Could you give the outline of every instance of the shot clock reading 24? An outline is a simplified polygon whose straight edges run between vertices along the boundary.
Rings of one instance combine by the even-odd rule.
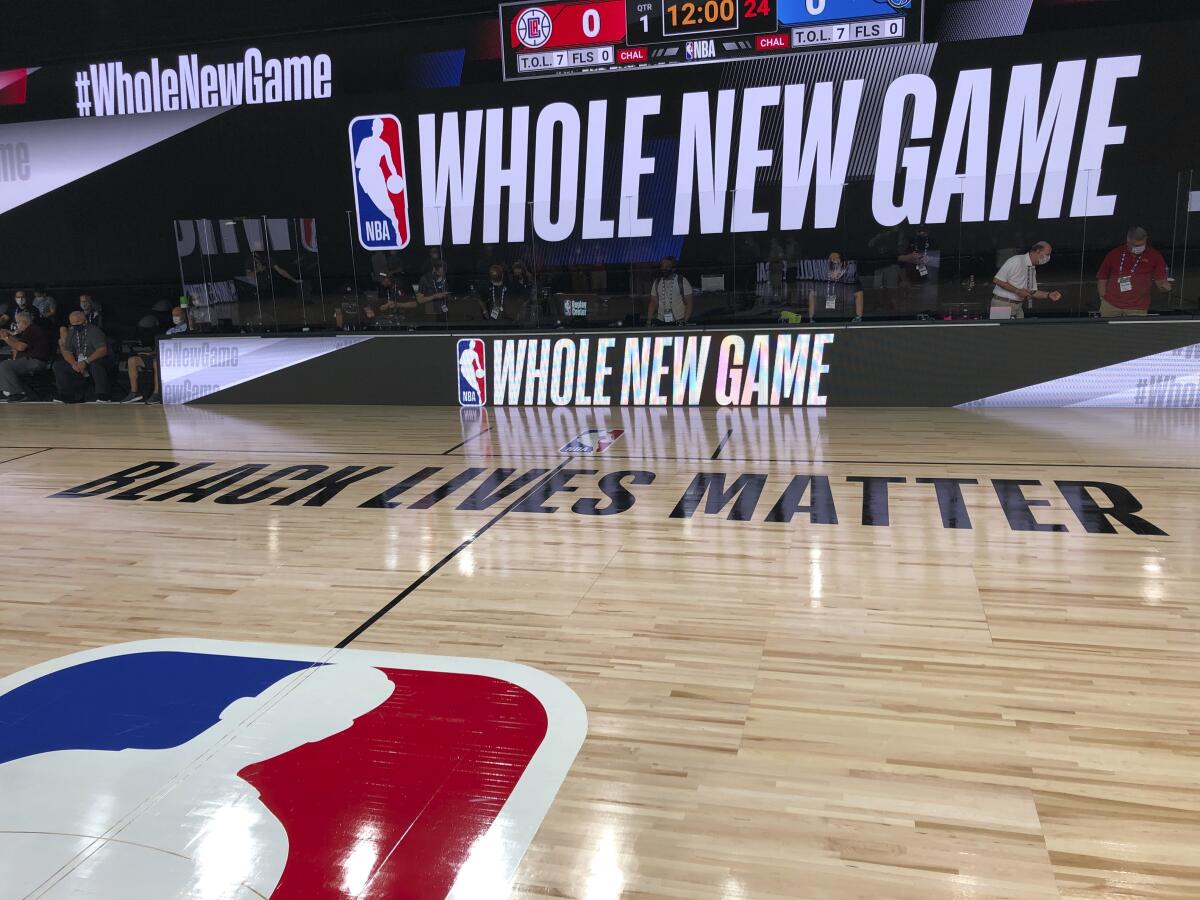
[[[921,40],[921,0],[564,0],[543,3],[517,2],[500,5],[505,79],[623,70],[632,67],[693,64],[756,57],[766,53],[797,52],[811,48]]]

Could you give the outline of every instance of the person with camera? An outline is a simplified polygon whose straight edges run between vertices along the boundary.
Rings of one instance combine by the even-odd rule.
[[[29,399],[21,380],[21,376],[39,373],[50,367],[54,354],[54,335],[37,324],[32,310],[21,310],[16,313],[11,329],[0,330],[0,339],[12,350],[12,358],[0,362],[0,390],[6,402],[20,402]]]

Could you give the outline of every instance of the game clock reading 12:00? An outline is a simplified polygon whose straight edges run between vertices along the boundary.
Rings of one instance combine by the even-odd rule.
[[[629,40],[631,44],[660,42],[687,36],[727,33],[752,34],[774,32],[777,28],[775,0],[626,0],[629,17]]]

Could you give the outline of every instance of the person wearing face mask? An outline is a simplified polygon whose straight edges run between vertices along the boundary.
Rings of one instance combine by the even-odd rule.
[[[90,294],[81,294],[79,298],[79,309],[84,313],[87,323],[102,327],[102,318],[100,305],[94,301]]]
[[[668,256],[662,258],[658,274],[651,286],[647,317],[648,322],[669,325],[681,325],[690,323],[693,310],[693,289],[689,281],[676,271],[676,261],[674,257]]]
[[[496,322],[510,319],[507,307],[509,300],[509,288],[505,281],[505,271],[501,265],[494,264],[489,267],[488,274],[488,281],[483,287],[479,296],[479,305],[485,320]]]
[[[160,403],[161,391],[160,375],[157,360],[157,346],[154,352],[129,356],[127,363],[129,386],[129,396],[122,402],[127,404],[141,402]],[[186,334],[189,330],[186,310],[180,307],[176,307],[171,310],[172,324],[165,332],[167,336]],[[154,392],[147,400],[139,388],[140,376],[147,366],[151,368],[154,380]]]
[[[44,330],[35,323],[35,318],[30,308],[16,313],[11,330],[0,328],[0,340],[12,350],[12,358],[0,362],[0,393],[6,402],[20,402],[29,398],[19,377],[41,372],[49,367],[54,354],[53,334]]]
[[[22,311],[33,311],[28,299],[26,290],[17,290],[14,294],[14,299],[11,307],[7,304],[0,304],[0,327],[7,328],[11,327],[16,315]]]
[[[993,291],[989,319],[1024,318],[1024,305],[1032,299],[1048,299],[1055,303],[1062,299],[1059,291],[1040,291],[1037,283],[1036,268],[1046,264],[1051,260],[1052,246],[1044,241],[1039,241],[1026,253],[1015,255],[1006,260],[993,279]]]
[[[53,364],[58,393],[57,402],[77,402],[88,378],[92,379],[95,385],[96,403],[109,403],[110,372],[107,363],[108,350],[106,337],[99,327],[87,323],[83,311],[76,310],[69,314],[69,327],[64,329],[60,343],[61,358]]]
[[[1104,259],[1097,273],[1097,290],[1100,300],[1100,312],[1103,317],[1145,316],[1150,308],[1152,283],[1162,291],[1169,292],[1171,287],[1164,259],[1159,251],[1149,245],[1147,232],[1141,226],[1128,230],[1126,242],[1110,251]]]
[[[417,299],[427,319],[432,320],[448,313],[451,294],[448,285],[446,263],[439,257],[433,264],[432,270],[421,278],[418,286]]]

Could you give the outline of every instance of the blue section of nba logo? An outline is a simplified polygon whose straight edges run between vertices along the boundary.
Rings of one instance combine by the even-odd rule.
[[[361,247],[370,250],[404,249],[409,241],[409,230],[403,152],[399,122],[394,116],[387,114],[357,117],[349,124],[350,168],[354,191],[358,236]]]
[[[457,344],[458,393],[460,405],[464,407],[482,407],[486,401],[486,351],[484,342],[480,339],[460,339]]]
[[[42,753],[65,750],[165,749],[183,744],[212,727],[230,703],[240,698],[256,696],[269,686],[295,672],[311,667],[314,663],[181,652],[150,652],[121,655],[83,663],[48,674],[0,695],[0,764]]]

